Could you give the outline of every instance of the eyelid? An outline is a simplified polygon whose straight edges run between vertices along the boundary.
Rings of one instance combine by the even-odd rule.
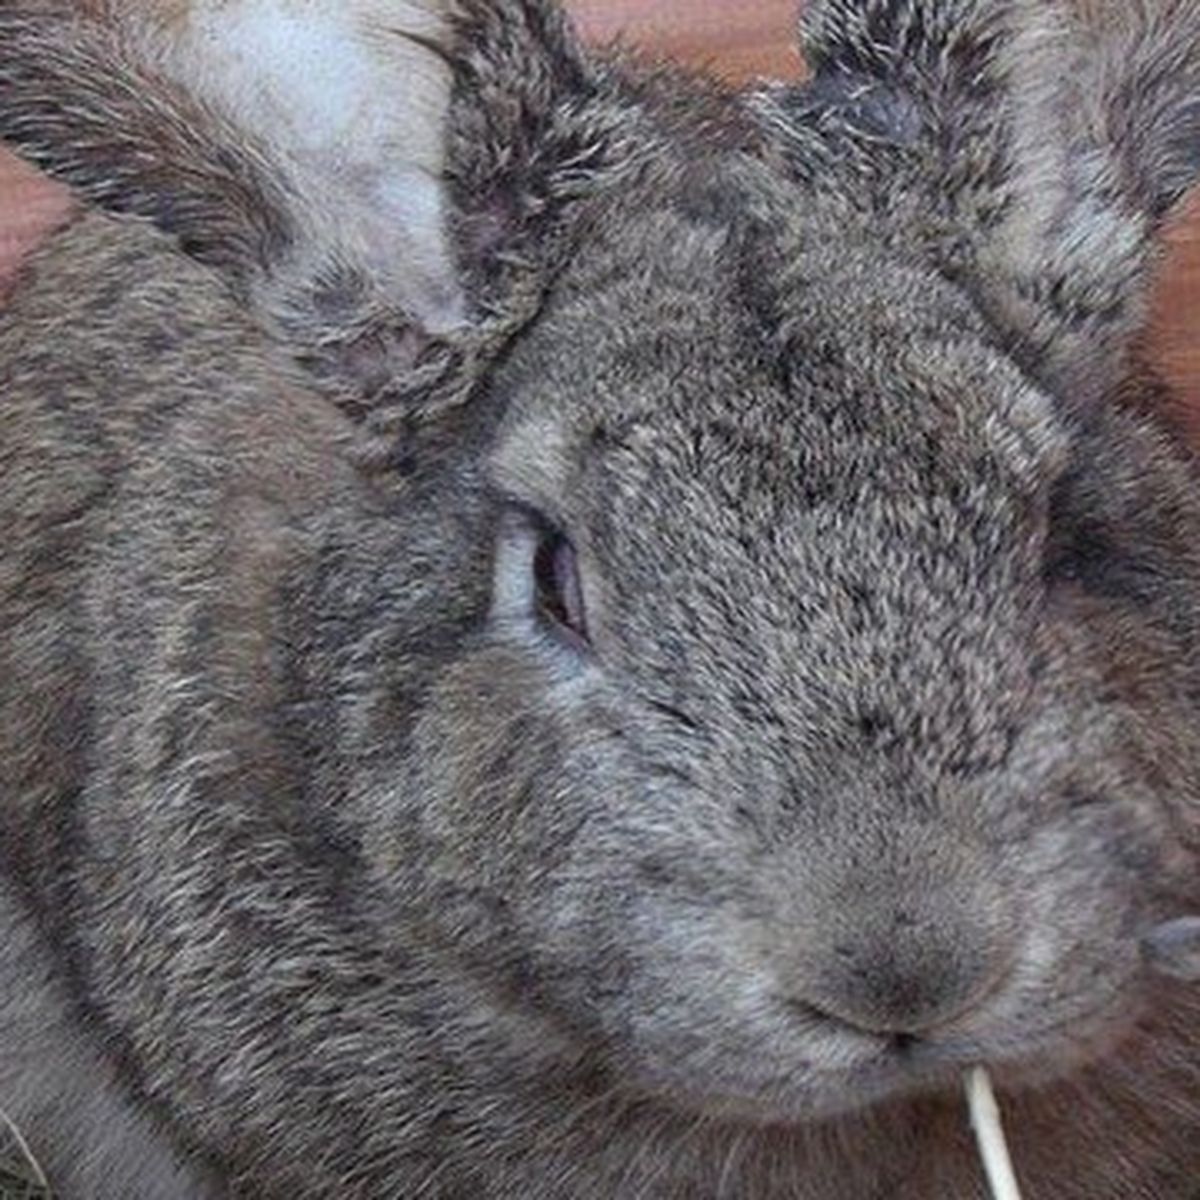
[[[534,566],[539,546],[548,539],[570,540],[547,516],[530,504],[519,502],[503,504],[497,526],[497,554],[494,566],[492,613],[495,619],[517,618],[522,620],[536,613],[537,583]]]
[[[492,619],[503,621],[518,617],[522,619],[531,607],[533,595],[532,584],[524,563],[534,551],[538,533],[526,515],[506,506],[501,512],[497,530],[497,552],[493,568],[492,607]]]
[[[539,532],[557,534],[567,538],[565,521],[552,505],[539,499],[534,500],[501,487],[493,487],[492,496],[498,508],[502,511],[517,515],[530,527]]]

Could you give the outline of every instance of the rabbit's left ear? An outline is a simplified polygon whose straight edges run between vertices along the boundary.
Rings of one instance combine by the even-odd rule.
[[[243,138],[261,147],[284,183],[293,219],[314,247],[339,247],[342,260],[370,266],[380,289],[431,329],[451,328],[463,319],[464,304],[449,241],[445,190],[446,128],[453,82],[446,52],[452,40],[448,0],[205,0],[155,5],[139,0],[104,0],[104,5],[141,62],[165,76],[194,100],[224,117]]]
[[[246,304],[289,340],[311,370],[345,392],[350,408],[374,412],[410,379],[415,394],[427,395],[426,382],[510,329],[535,307],[544,268],[569,211],[627,162],[637,121],[610,74],[586,60],[553,0],[74,0],[0,0],[0,136],[86,198],[113,211],[147,218],[177,238],[180,248],[222,273]]]
[[[753,103],[778,135],[794,172],[827,181],[907,249],[933,257],[939,269],[968,287],[1029,371],[1058,393],[1076,401],[1094,397],[1120,379],[1130,342],[1142,325],[1157,233],[1165,216],[1200,176],[1200,0],[812,0],[804,10],[802,40],[813,78],[806,86],[765,91]]]

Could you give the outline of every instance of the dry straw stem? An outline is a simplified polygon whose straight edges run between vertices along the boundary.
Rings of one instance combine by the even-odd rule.
[[[16,1124],[0,1108],[0,1200],[51,1200],[52,1193],[46,1176]]]
[[[989,1075],[983,1067],[976,1067],[966,1077],[966,1088],[972,1123],[974,1129],[985,1171],[994,1200],[1021,1200],[1020,1194],[1000,1118],[999,1110]]]

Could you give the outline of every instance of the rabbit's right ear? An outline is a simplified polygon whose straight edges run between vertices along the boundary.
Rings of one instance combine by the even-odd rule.
[[[629,130],[604,75],[591,69],[550,0],[82,0],[66,11],[58,0],[0,3],[0,137],[96,204],[148,218],[178,238],[182,248],[220,271],[297,346],[312,347],[315,368],[367,400],[421,356],[424,347],[503,313],[512,296],[534,292],[537,253],[569,205],[620,161]],[[519,284],[512,279],[518,261],[528,269]]]
[[[926,255],[973,294],[1030,374],[1084,405],[1121,379],[1145,312],[1158,232],[1165,215],[1200,178],[1200,0],[806,0],[801,38],[812,76],[805,86],[767,89],[752,99],[756,109],[778,136],[792,171],[842,195],[904,252]]]

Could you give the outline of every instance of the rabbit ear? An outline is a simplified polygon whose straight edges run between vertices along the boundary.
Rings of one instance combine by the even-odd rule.
[[[0,137],[108,209],[145,216],[178,237],[183,248],[222,271],[297,344],[313,348],[310,366],[348,384],[357,397],[387,387],[430,343],[471,328],[523,290],[512,277],[519,258],[530,273],[551,223],[617,159],[622,119],[551,5],[532,0],[85,0],[69,12],[33,0],[17,7],[0,0]]]
[[[108,9],[144,61],[260,147],[287,194],[298,234],[327,258],[333,249],[344,262],[370,268],[381,293],[433,328],[450,327],[463,319],[463,305],[448,239],[443,177],[447,120],[452,81],[445,55],[450,39],[447,0],[203,0],[162,6],[156,22],[148,25],[145,0],[108,0]]]
[[[437,46],[448,37],[441,1],[371,3],[360,0],[203,0],[166,6],[109,0],[71,12],[0,5],[0,135],[93,200],[113,209],[149,216],[200,257],[239,277],[259,271],[321,266],[317,259],[366,266],[387,296],[433,326],[460,320],[461,305],[447,242],[442,173],[451,77]]]
[[[1165,215],[1200,174],[1200,0],[901,0],[815,0],[807,7],[802,41],[814,75],[807,86],[763,92],[754,103],[781,137],[793,170],[805,176],[837,181],[839,192],[903,244],[933,257],[939,268],[972,291],[1029,371],[1053,389],[1080,401],[1104,391],[1123,375],[1131,341],[1142,326],[1156,234]]]

